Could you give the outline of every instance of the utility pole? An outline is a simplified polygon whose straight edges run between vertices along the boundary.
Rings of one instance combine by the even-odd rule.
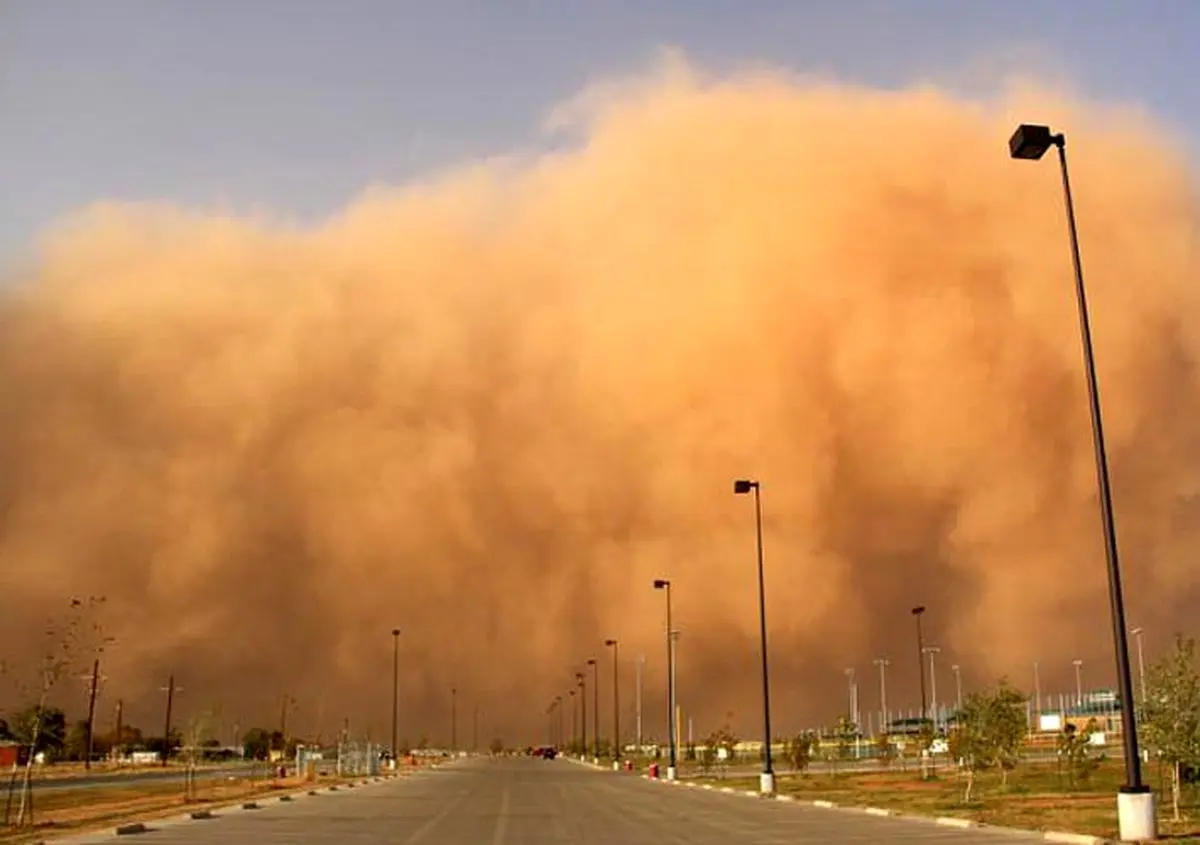
[[[116,728],[114,748],[117,754],[118,762],[121,756],[120,750],[123,745],[123,700],[118,699],[116,706]]]
[[[168,685],[160,690],[167,692],[165,723],[161,764],[164,768],[168,765],[171,743],[171,729],[174,694],[184,691],[182,687],[176,687],[173,673],[169,676]]]
[[[479,715],[479,707],[477,703],[473,705],[472,749],[472,752],[478,752],[478,737]]]
[[[451,687],[451,749],[452,753],[457,753],[457,691],[456,687]]]
[[[642,690],[642,672],[645,661],[645,654],[639,654],[636,664],[636,705],[635,709],[636,719],[636,733],[637,753],[641,755],[643,744]]]
[[[90,770],[93,749],[94,735],[94,720],[97,691],[99,680],[100,661],[98,656],[94,661],[90,687],[88,715],[86,725],[85,770]]]

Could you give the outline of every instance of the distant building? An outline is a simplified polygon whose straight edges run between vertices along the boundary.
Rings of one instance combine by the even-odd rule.
[[[9,769],[24,764],[27,758],[26,747],[19,743],[11,741],[0,741],[0,770]]]

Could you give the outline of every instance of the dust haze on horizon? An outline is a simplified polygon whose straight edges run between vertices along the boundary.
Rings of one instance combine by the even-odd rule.
[[[622,640],[625,719],[630,719],[634,655],[646,654],[646,732],[662,735],[663,599],[651,579],[672,578],[680,641],[680,703],[703,734],[729,719],[743,734],[760,730],[752,502],[731,494],[734,477],[762,479],[775,721],[780,733],[832,720],[845,707],[844,667],[858,667],[863,711],[878,707],[873,657],[888,655],[893,707],[917,701],[911,605],[928,605],[928,640],[941,646],[943,700],[955,660],[970,684],[1008,674],[1021,685],[1038,659],[1046,688],[1072,688],[1070,660],[1085,658],[1088,683],[1111,683],[1111,634],[1080,347],[1057,165],[1010,161],[1005,142],[1018,119],[1052,123],[1068,132],[1110,448],[1130,617],[1161,642],[1194,622],[1200,507],[1200,338],[1197,331],[1198,214],[1193,173],[1151,122],[1023,86],[985,103],[924,88],[887,92],[755,71],[716,78],[682,66],[590,91],[559,115],[580,137],[571,150],[474,162],[398,189],[376,189],[315,228],[160,205],[96,204],[48,232],[35,265],[5,286],[0,312],[3,647],[15,675],[35,675],[41,622],[75,595],[106,594],[102,724],[119,696],[130,720],[154,731],[168,672],[183,686],[179,716],[217,706],[225,722],[276,724],[282,694],[297,697],[294,731],[331,735],[344,718],[382,738],[389,726],[392,627],[401,627],[401,735],[448,742],[449,687],[458,687],[460,745],[470,740],[472,706],[479,704],[481,737],[538,738],[547,705],[587,657],[600,657],[604,724],[612,672],[604,637]],[[79,715],[83,687],[69,678],[57,696]]]

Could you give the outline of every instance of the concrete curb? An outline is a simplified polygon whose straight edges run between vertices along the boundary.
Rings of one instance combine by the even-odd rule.
[[[872,816],[893,818],[897,820],[931,823],[944,827],[960,829],[980,829],[1027,837],[1032,841],[1038,840],[1066,845],[1119,845],[1118,841],[1094,835],[1055,831],[1044,831],[996,826],[970,819],[955,817],[935,817],[906,813],[899,810],[868,806],[840,806],[836,802],[825,800],[804,801],[793,795],[775,793],[773,799],[781,802],[802,804],[817,808],[856,811]],[[689,781],[675,781],[676,786],[680,783],[712,792],[735,793],[747,796],[760,797],[758,792]],[[646,775],[641,776],[647,779],[656,780]]]
[[[953,817],[936,817],[934,820],[937,825],[959,828],[969,828],[980,827],[979,823],[972,820]]]
[[[115,830],[115,835],[120,836],[146,833],[149,829],[145,823],[139,822],[118,826]]]
[[[1091,835],[1052,831],[1048,831],[1043,834],[1043,840],[1048,842],[1063,843],[1066,845],[1106,845],[1110,841],[1104,838]]]

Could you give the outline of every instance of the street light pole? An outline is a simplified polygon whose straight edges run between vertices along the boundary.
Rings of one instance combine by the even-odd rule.
[[[765,597],[765,581],[763,555],[763,545],[761,499],[761,486],[758,480],[741,479],[734,481],[734,494],[743,495],[753,492],[755,510],[760,636],[762,691],[764,718],[763,726],[764,746],[763,769],[760,779],[760,792],[765,795],[775,794],[775,783],[771,751],[770,690],[768,668],[768,648]]]
[[[961,668],[959,664],[953,664],[951,668],[955,676],[956,686],[956,709],[958,714],[961,714],[963,706],[963,694],[962,687]]]
[[[457,754],[457,691],[456,687],[451,687],[451,750],[453,754]]]
[[[887,658],[878,658],[873,661],[879,667],[880,679],[880,703],[881,711],[880,734],[887,734],[888,718],[888,714],[886,688],[886,669],[890,662]]]
[[[1077,696],[1076,697],[1076,706],[1081,708],[1083,704],[1083,691],[1081,669],[1084,662],[1080,659],[1076,659],[1072,661],[1075,674]]]
[[[393,762],[398,758],[398,646],[401,630],[397,628],[392,630],[393,646],[393,679],[391,725],[391,749]]]
[[[587,660],[587,665],[592,666],[593,696],[593,761],[598,764],[599,758],[600,743],[599,726],[599,695],[598,672],[598,662],[595,658]]]
[[[1140,694],[1143,702],[1146,700],[1146,683],[1143,641],[1144,628],[1140,627],[1135,627],[1131,632],[1135,637],[1138,661]]]
[[[613,747],[613,770],[619,770],[621,754],[620,723],[619,672],[619,642],[615,639],[606,639],[605,644],[613,649],[613,728],[614,732]]]
[[[635,708],[636,720],[636,738],[637,754],[641,755],[643,747],[643,725],[642,702],[642,673],[645,662],[645,654],[639,654],[635,664],[636,676],[636,704]]]
[[[928,719],[929,714],[927,700],[925,674],[923,665],[924,659],[924,650],[922,624],[922,618],[926,610],[925,606],[917,606],[910,610],[916,621],[916,635],[918,650],[918,672],[920,680],[921,706],[921,719]]]
[[[1120,788],[1118,796],[1119,837],[1125,841],[1145,841],[1157,838],[1157,821],[1153,794],[1143,781],[1138,743],[1118,547],[1095,361],[1076,221],[1065,148],[1065,134],[1052,132],[1048,126],[1021,124],[1009,140],[1010,156],[1016,159],[1040,159],[1051,145],[1057,148],[1068,228],[1093,438],[1099,500],[1108,577],[1112,627],[1122,720],[1122,733],[1127,782]]]
[[[666,579],[655,579],[653,583],[654,588],[664,590],[666,598],[666,623],[668,690],[668,731],[669,761],[667,773],[667,779],[671,781],[675,780],[677,775],[677,766],[675,724],[675,704],[674,659],[671,595],[671,582]]]
[[[587,746],[587,731],[586,680],[585,675],[581,672],[577,672],[575,676],[577,685],[580,692],[581,714],[581,738],[580,759],[586,758]]]
[[[935,655],[940,652],[940,648],[936,646],[927,646],[925,651],[929,658],[930,698],[930,704],[932,724],[935,731],[937,730],[939,718],[939,707],[937,697],[935,663]]]
[[[574,745],[578,740],[578,709],[576,697],[577,693],[576,689],[573,688],[569,690],[569,695],[571,702],[572,711],[571,732],[571,741],[570,745]]]

